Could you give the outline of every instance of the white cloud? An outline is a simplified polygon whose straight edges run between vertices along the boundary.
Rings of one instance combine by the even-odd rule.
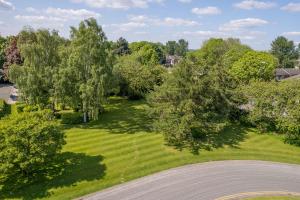
[[[244,18],[246,19],[242,19],[232,20],[229,22],[221,26],[220,29],[222,31],[237,31],[243,29],[258,27],[264,25],[268,24],[269,22],[265,20],[257,18]]]
[[[46,14],[60,18],[68,20],[80,20],[89,18],[93,17],[94,18],[99,18],[101,15],[92,11],[91,11],[84,9],[80,9],[76,10],[74,9],[70,9],[54,8],[50,7],[46,9]]]
[[[79,3],[84,3],[91,7],[98,8],[109,8],[120,9],[139,8],[147,8],[150,2],[151,3],[162,3],[165,1],[163,0],[71,0],[72,2]]]
[[[239,3],[233,5],[238,8],[247,10],[258,9],[269,9],[275,7],[276,7],[277,4],[275,2],[271,2],[252,0],[245,0]]]
[[[130,31],[134,29],[141,28],[143,28],[147,26],[145,23],[135,22],[130,22],[126,23],[116,24],[106,25],[109,26],[115,27],[117,28],[121,31]]]
[[[64,25],[65,20],[61,18],[48,16],[38,15],[16,15],[15,18],[16,19],[20,21],[27,22],[25,23],[30,23],[30,25],[31,25],[39,27],[47,27],[45,28],[54,27],[63,27]]]
[[[219,8],[210,6],[209,7],[199,8],[194,8],[192,9],[192,13],[199,15],[217,15],[222,13],[222,12]]]
[[[204,31],[200,30],[202,31],[185,31],[184,30],[183,35],[188,36],[198,37],[203,38],[209,38],[216,37],[220,38],[225,37],[225,34],[223,32],[213,31]]]
[[[178,0],[179,2],[184,3],[191,3],[193,1],[191,0]]]
[[[300,32],[292,31],[294,32],[286,32],[282,33],[282,35],[289,36],[300,36]]]
[[[41,12],[36,9],[32,7],[28,7],[25,9],[27,12],[34,13],[38,13]]]
[[[9,10],[14,10],[15,9],[14,5],[10,2],[5,0],[0,0],[0,9]]]
[[[287,4],[287,5],[282,7],[281,9],[286,11],[293,12],[300,12],[300,3],[291,3]]]
[[[164,19],[157,22],[157,25],[170,26],[194,26],[199,25],[199,23],[195,21],[178,18],[174,18],[168,17],[166,18],[164,18]]]
[[[153,17],[149,17],[145,15],[137,15],[139,16],[131,15],[128,16],[129,20],[129,21],[142,23],[146,23],[150,25],[163,26],[194,26],[201,25],[197,22],[192,20],[183,19],[181,18],[177,18],[167,17],[163,19]]]

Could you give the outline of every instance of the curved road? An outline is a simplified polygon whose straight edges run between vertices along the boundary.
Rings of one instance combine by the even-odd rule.
[[[211,200],[222,197],[239,193],[265,191],[279,191],[300,192],[300,165],[293,165],[260,161],[222,161],[218,162],[211,162],[207,163],[190,165],[169,170],[152,175],[120,185],[80,198],[86,200]]]

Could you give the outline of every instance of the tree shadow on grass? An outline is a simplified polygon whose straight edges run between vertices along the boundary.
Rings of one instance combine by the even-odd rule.
[[[226,126],[222,131],[218,132],[203,133],[198,134],[198,137],[199,145],[197,145],[193,148],[191,148],[191,152],[194,154],[199,154],[199,151],[204,150],[211,151],[215,149],[226,147],[229,147],[239,149],[240,143],[244,141],[247,137],[247,133],[249,132],[249,129],[241,126],[239,125],[229,125],[231,126]],[[175,148],[181,149],[182,148],[178,147]]]
[[[117,134],[133,134],[141,132],[151,132],[151,127],[152,123],[151,120],[147,114],[146,108],[146,104],[142,101],[129,101],[125,99],[111,99],[108,106],[106,107],[106,111],[101,115],[99,120],[88,123],[90,124],[80,126],[80,128],[89,129],[107,129],[110,133]]]
[[[104,158],[101,156],[88,156],[84,154],[80,153],[74,153],[66,152],[59,155],[58,159],[56,159],[51,168],[44,170],[44,172],[40,172],[33,180],[28,180],[19,176],[11,177],[6,182],[0,184],[0,199],[15,198],[19,198],[27,200],[32,199],[47,197],[51,195],[50,189],[53,189],[63,187],[74,186],[78,183],[82,181],[90,181],[102,179],[105,174],[106,166],[100,163]]]

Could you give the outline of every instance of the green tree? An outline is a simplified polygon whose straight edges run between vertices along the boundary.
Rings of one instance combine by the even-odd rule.
[[[171,55],[175,55],[175,53],[177,46],[177,42],[175,41],[168,41],[166,44],[166,48],[165,46],[166,50],[166,54]]]
[[[115,45],[114,53],[115,53],[120,56],[127,55],[131,53],[131,50],[129,48],[129,44],[126,39],[125,39],[121,37],[121,38],[118,39]]]
[[[114,71],[119,80],[120,90],[121,95],[128,95],[130,99],[135,99],[142,98],[152,90],[153,90],[155,85],[160,85],[163,81],[163,77],[166,71],[163,67],[158,65],[152,66],[142,64],[139,60],[140,56],[137,52],[133,54],[128,56],[121,57],[118,62]]]
[[[285,134],[285,138],[286,142],[293,144],[300,145],[300,101],[299,103],[300,95],[300,80],[293,79],[295,80],[289,80],[278,82],[254,82],[242,88],[241,90],[251,106],[249,117],[249,121],[255,126],[264,131],[276,131]]]
[[[60,58],[58,52],[59,47],[61,44],[62,40],[56,31],[49,32],[48,30],[39,30],[33,33],[29,33],[24,30],[23,34],[27,33],[32,35],[32,40],[27,40],[27,42],[22,42],[20,45],[21,52],[24,62],[23,66],[15,65],[11,67],[10,72],[10,79],[15,83],[16,83],[24,100],[30,104],[38,104],[43,107],[51,105],[54,110],[54,97],[54,77],[58,72],[60,62]]]
[[[21,113],[20,114],[1,119],[0,124],[0,172],[1,176],[9,179],[11,176],[20,175],[29,178],[37,175],[49,166],[55,157],[61,150],[63,145],[65,144],[64,135],[59,126],[54,120],[53,116],[49,112],[43,111],[44,112]]]
[[[182,56],[184,57],[188,51],[189,44],[188,41],[184,40],[185,39],[180,39],[178,42],[177,46],[176,44],[175,54],[178,56]]]
[[[151,106],[151,111],[155,119],[154,126],[158,131],[163,133],[168,144],[176,146],[180,148],[187,147],[196,152],[201,148],[205,146],[209,141],[210,134],[217,133],[225,127],[229,114],[234,104],[232,99],[234,98],[232,83],[225,69],[222,65],[215,65],[211,66],[206,63],[195,63],[186,61],[179,64],[172,72],[161,86],[156,88],[154,92],[150,94],[148,99]]]
[[[290,41],[286,38],[282,36],[278,37],[272,42],[271,47],[271,53],[277,58],[279,62],[279,66],[283,68],[291,68],[295,67],[296,62],[299,57],[299,53],[296,49],[296,47],[293,41]]]
[[[60,101],[66,105],[69,105],[73,107],[78,108],[84,113],[84,123],[89,119],[98,119],[99,116],[103,109],[102,105],[110,90],[112,77],[113,59],[111,47],[101,27],[97,23],[95,19],[91,18],[80,23],[78,28],[72,27],[71,32],[71,40],[69,48],[66,48],[66,52],[62,53],[63,57],[62,66],[56,82],[57,96],[61,97]],[[64,100],[70,100],[67,102]]]
[[[139,58],[139,62],[140,62],[144,65],[156,65],[163,64],[165,61],[165,55],[163,51],[163,45],[159,43],[154,43],[143,41],[141,42],[134,42],[130,44],[130,48],[132,51],[132,53],[137,53],[140,55]]]
[[[278,63],[276,58],[270,54],[265,52],[262,52],[250,51],[247,53],[236,62],[233,65],[230,69],[230,73],[239,81],[243,83],[247,83],[251,80],[262,80],[266,81],[274,79],[274,74],[276,67]]]

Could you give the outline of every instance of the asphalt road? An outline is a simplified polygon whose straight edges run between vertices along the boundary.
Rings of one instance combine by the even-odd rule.
[[[0,99],[9,100],[11,92],[13,87],[10,85],[0,84]]]
[[[300,165],[293,165],[259,161],[220,161],[201,164],[190,165],[165,171],[123,184],[80,198],[86,200],[174,200],[211,200],[225,196],[241,193],[249,192],[268,191],[279,191],[300,192]]]

